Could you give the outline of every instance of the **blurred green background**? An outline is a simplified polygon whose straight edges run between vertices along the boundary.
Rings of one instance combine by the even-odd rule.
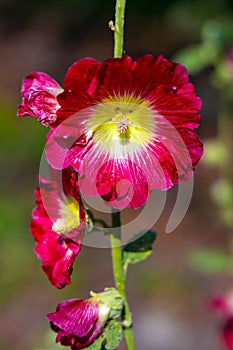
[[[194,193],[191,205],[185,218],[172,235],[164,235],[166,223],[176,196],[176,189],[170,191],[164,213],[154,227],[158,234],[153,256],[147,261],[130,269],[128,285],[131,306],[134,313],[136,338],[139,350],[217,350],[221,349],[218,333],[219,320],[207,308],[210,296],[232,288],[231,234],[232,230],[232,158],[233,73],[229,67],[228,56],[233,44],[233,2],[229,0],[143,0],[128,0],[126,10],[125,52],[134,58],[147,53],[156,54],[161,53],[166,57],[186,64],[198,94],[203,100],[203,124],[197,131],[204,141],[208,141],[206,155],[196,171]],[[84,247],[75,264],[71,286],[61,291],[56,290],[48,282],[33,251],[34,244],[28,229],[34,201],[33,193],[37,183],[36,177],[47,131],[33,118],[16,118],[17,105],[21,102],[20,90],[23,77],[32,71],[43,71],[55,78],[61,85],[67,69],[75,60],[88,56],[101,60],[112,56],[113,38],[107,22],[114,18],[114,0],[60,0],[32,1],[0,0],[0,92],[0,145],[1,177],[0,218],[0,350],[31,350],[52,347],[45,314],[53,310],[58,301],[66,298],[87,297],[89,290],[101,291],[104,287],[112,285],[110,253],[107,249],[97,249]],[[126,221],[132,214],[130,210],[122,215]]]

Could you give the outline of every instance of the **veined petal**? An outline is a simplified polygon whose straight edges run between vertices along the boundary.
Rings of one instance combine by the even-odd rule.
[[[70,283],[70,276],[72,272],[72,266],[76,257],[80,251],[82,239],[85,233],[85,212],[83,208],[75,180],[75,173],[67,169],[63,178],[64,186],[65,184],[63,195],[59,189],[58,182],[40,179],[40,187],[37,188],[35,193],[36,197],[36,207],[33,211],[33,216],[30,227],[32,235],[35,239],[36,243],[35,251],[42,262],[42,267],[52,284],[59,288],[61,288]]]
[[[58,96],[58,101],[62,107],[58,112],[59,120],[61,121],[75,113],[94,104],[95,98],[95,89],[97,82],[96,78],[97,72],[100,66],[99,62],[91,58],[86,58],[76,62],[68,69],[64,82],[64,92]]]
[[[63,90],[59,84],[54,80],[46,74],[41,72],[33,72],[24,79],[22,86],[22,92],[23,100],[22,104],[18,108],[18,116],[33,116],[37,117],[40,122],[46,126],[52,125],[57,119],[56,113],[59,107],[60,107],[57,101],[57,95],[61,93]]]
[[[73,166],[75,170],[80,172],[80,182],[85,194],[96,196],[100,194],[109,201],[109,205],[117,205],[118,209],[123,202],[135,208],[139,207],[145,203],[148,197],[148,191],[157,189],[166,190],[176,183],[189,180],[193,174],[193,170],[203,154],[203,146],[194,131],[199,125],[201,120],[199,112],[201,105],[201,100],[197,97],[193,86],[190,82],[186,68],[179,64],[168,60],[160,56],[146,55],[133,62],[131,58],[127,56],[121,58],[105,60],[102,64],[90,59],[84,59],[77,62],[69,69],[65,81],[65,92],[58,97],[61,108],[58,112],[67,118],[57,128],[48,141],[46,149],[46,155],[50,164],[58,170],[68,166]],[[135,191],[140,191],[138,184],[142,185],[143,196],[136,195]]]
[[[192,130],[196,129],[199,125],[201,120],[200,114],[198,112],[201,107],[201,101],[195,94],[193,90],[193,85],[189,83],[190,84],[185,84],[187,88],[192,85],[188,94],[187,91],[183,86],[184,91],[181,89],[169,87],[169,89],[163,86],[158,87],[157,89],[149,94],[147,98],[148,98],[156,109],[159,114],[168,119],[169,122],[176,127],[180,127],[179,126],[188,128]]]
[[[71,350],[77,350],[85,348],[101,335],[108,320],[115,318],[120,316],[123,308],[123,299],[117,290],[113,288],[107,288],[101,293],[90,292],[92,297],[86,300],[80,299],[73,299],[60,302],[57,306],[56,311],[47,315],[48,320],[50,321],[51,327],[54,331],[58,333],[56,341],[61,343],[63,345],[71,346]]]
[[[82,338],[87,336],[94,326],[98,318],[98,314],[99,310],[98,303],[93,301],[88,300],[76,299],[60,302],[57,307],[56,312],[52,313],[47,316],[50,322],[51,322],[56,326],[60,328],[66,332],[71,334],[76,337]]]

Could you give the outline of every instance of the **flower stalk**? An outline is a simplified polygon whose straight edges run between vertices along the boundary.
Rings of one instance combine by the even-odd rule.
[[[132,329],[132,318],[130,310],[128,305],[125,285],[126,279],[123,268],[123,264],[121,242],[121,228],[120,211],[112,211],[112,226],[115,232],[111,234],[112,256],[113,271],[115,283],[116,287],[120,293],[123,299],[124,303],[124,314],[123,318],[124,334],[127,347],[128,350],[134,350],[135,348],[134,339]],[[118,58],[122,57],[123,50],[124,34],[124,22],[125,8],[126,0],[116,0],[115,17],[114,40],[114,58]]]
[[[112,226],[114,229],[114,233],[111,234],[112,255],[113,271],[115,282],[116,287],[123,299],[124,303],[124,311],[123,320],[124,334],[127,347],[128,350],[134,350],[135,348],[134,338],[132,330],[132,318],[127,299],[125,281],[126,283],[126,277],[123,270],[123,264],[121,242],[121,228],[120,211],[112,211]]]
[[[124,34],[124,18],[125,10],[126,0],[116,0],[115,17],[114,39],[114,57],[117,58],[121,57],[122,55],[123,50]]]
[[[46,145],[45,154],[51,173],[51,181],[40,176],[40,186],[36,191],[36,205],[30,227],[32,235],[36,241],[36,252],[51,283],[58,288],[62,288],[71,283],[70,278],[73,263],[81,248],[86,229],[91,230],[95,224],[107,228],[106,223],[100,219],[96,219],[90,211],[86,212],[81,200],[81,187],[83,195],[94,196],[99,195],[112,207],[138,209],[146,203],[151,190],[159,189],[164,191],[180,181],[188,181],[193,175],[193,170],[203,154],[202,144],[194,131],[200,123],[200,113],[201,103],[189,81],[186,69],[180,64],[169,61],[162,56],[146,55],[134,61],[128,56],[122,57],[124,37],[124,17],[126,0],[116,0],[115,25],[111,20],[108,25],[114,33],[114,58],[108,59],[101,63],[91,58],[85,58],[74,63],[67,72],[64,83],[64,89],[44,72],[33,72],[23,79],[22,90],[23,101],[18,110],[18,116],[36,117],[42,124],[52,129]],[[142,255],[136,246],[132,251],[132,242],[122,251],[122,245],[120,211],[112,210],[112,229],[109,228],[112,251],[113,274],[117,291],[110,289],[98,294],[93,292],[88,300],[73,299],[59,303],[56,312],[48,315],[52,328],[57,334],[57,341],[74,349],[84,349],[96,341],[95,348],[116,339],[111,348],[117,348],[122,336],[123,327],[127,350],[135,350],[135,346],[132,328],[132,318],[127,299],[126,286],[126,272],[128,264],[142,261],[150,253],[155,234],[143,243],[146,250],[142,256],[130,259],[131,252]],[[74,135],[78,136],[76,142],[72,142]],[[115,319],[122,318],[122,325]]]

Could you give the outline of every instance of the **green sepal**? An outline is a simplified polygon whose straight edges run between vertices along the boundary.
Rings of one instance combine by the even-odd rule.
[[[152,252],[152,245],[156,238],[156,233],[150,230],[145,233],[141,232],[140,232],[131,239],[126,245],[123,250],[123,267],[125,272],[126,272],[129,264],[135,264],[144,260],[148,257],[149,257]]]
[[[93,214],[89,209],[85,208],[86,210],[86,232],[89,233],[93,230],[94,224],[94,216]]]
[[[108,319],[116,318],[120,316],[122,312],[124,302],[120,293],[114,288],[106,288],[105,287],[104,292],[98,293],[91,291],[90,294],[92,297],[92,299],[94,299],[99,303],[105,304],[109,309]]]
[[[93,231],[94,229],[97,230],[99,229],[97,228],[106,228],[108,227],[105,221],[99,218],[95,218],[93,213],[87,208],[85,208],[86,212],[86,232],[89,233]],[[95,226],[98,225],[100,226]]]
[[[102,335],[98,337],[92,344],[87,347],[85,347],[85,349],[92,350],[105,350],[105,348],[103,344],[102,346],[103,340]]]
[[[114,350],[117,348],[120,343],[122,338],[123,338],[123,332],[122,325],[118,322],[115,320],[111,320],[105,329],[104,333],[104,337],[106,341],[105,349],[108,350]]]
[[[98,337],[94,343],[84,349],[93,350],[114,350],[117,348],[121,341],[123,336],[123,332],[122,325],[118,322],[115,320],[111,320],[105,328],[103,334]]]

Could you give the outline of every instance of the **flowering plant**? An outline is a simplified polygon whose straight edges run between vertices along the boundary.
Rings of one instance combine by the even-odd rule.
[[[47,315],[52,328],[57,334],[57,341],[76,350],[84,348],[95,349],[116,349],[124,333],[127,348],[131,350],[135,348],[132,330],[132,318],[127,299],[125,284],[128,265],[144,260],[151,252],[156,235],[151,230],[140,232],[129,240],[122,250],[120,210],[129,207],[137,209],[149,203],[152,190],[167,190],[175,184],[186,182],[192,178],[194,170],[203,153],[202,143],[194,132],[200,123],[200,115],[201,101],[196,95],[194,87],[189,81],[187,70],[181,64],[167,60],[163,56],[146,55],[133,61],[129,56],[122,56],[125,0],[117,0],[115,25],[111,24],[115,39],[114,58],[107,59],[102,64],[91,58],[85,58],[74,63],[68,70],[62,87],[45,73],[33,72],[24,79],[22,86],[23,101],[18,110],[18,116],[34,116],[44,125],[50,128],[44,153],[48,169],[47,177],[39,175],[40,183],[36,191],[36,206],[31,223],[31,232],[36,241],[35,251],[42,262],[42,267],[52,284],[58,288],[62,288],[69,284],[73,263],[90,231],[96,231],[95,222],[101,223],[111,240],[113,268],[116,289],[110,288],[99,294],[91,292],[92,297],[86,300],[76,299],[60,302],[56,311]],[[103,206],[110,209],[112,213],[112,227],[108,227],[104,222],[95,217],[86,204],[91,196],[100,199]]]
[[[119,293],[113,288],[106,288],[104,292],[98,294],[91,292],[92,297],[86,300],[76,299],[60,302],[57,307],[56,312],[48,314],[47,317],[51,324],[53,330],[58,333],[57,337],[57,341],[61,342],[61,344],[71,346],[71,349],[77,350],[85,348],[95,340],[102,334],[108,319],[113,319],[120,316],[123,305],[123,300]]]
[[[33,211],[32,216],[33,216],[30,227],[32,235],[35,239],[36,243],[35,251],[42,260],[42,267],[52,284],[59,288],[61,288],[70,283],[70,275],[72,272],[72,265],[81,248],[81,243],[85,233],[86,223],[85,211],[83,207],[78,189],[76,173],[67,168],[63,173],[63,187],[64,195],[60,197],[61,191],[59,187],[57,172],[53,172],[54,181],[49,181],[43,178],[40,179],[40,183],[35,192],[36,200],[36,207]]]
[[[227,349],[232,350],[233,348],[233,305],[232,301],[233,301],[232,291],[225,294],[215,297],[211,300],[211,307],[218,311],[223,315],[223,321],[221,326],[220,327],[220,333],[222,342],[225,346]]]

